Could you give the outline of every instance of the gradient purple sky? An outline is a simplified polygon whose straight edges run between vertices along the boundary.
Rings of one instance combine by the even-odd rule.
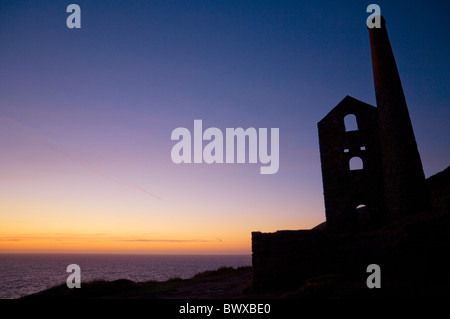
[[[367,3],[359,1],[169,1],[18,1],[0,1],[0,252],[37,251],[208,253],[251,253],[250,231],[310,228],[325,220],[317,130],[317,123],[348,94],[375,106],[368,33],[365,24]],[[445,169],[450,164],[450,98],[449,29],[447,25],[448,1],[412,1],[406,2],[376,1],[384,15],[402,81],[426,177]],[[280,169],[276,175],[259,175],[259,164],[199,164],[177,165],[171,162],[171,131],[178,127],[193,128],[193,119],[202,119],[204,127],[280,128]],[[81,6],[82,29],[68,29],[66,8],[71,2]]]

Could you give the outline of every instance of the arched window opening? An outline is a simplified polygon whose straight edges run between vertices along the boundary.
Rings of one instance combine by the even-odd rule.
[[[344,117],[344,123],[346,132],[351,131],[357,131],[358,129],[357,120],[355,115],[353,114],[349,114]]]
[[[356,208],[357,221],[358,225],[364,225],[368,223],[370,221],[369,210],[367,206],[363,204],[359,205]]]
[[[352,157],[349,162],[350,171],[351,170],[362,170],[363,168],[363,162],[361,158],[359,157]]]

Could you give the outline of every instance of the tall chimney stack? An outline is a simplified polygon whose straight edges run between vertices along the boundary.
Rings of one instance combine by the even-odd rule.
[[[424,173],[411,122],[399,75],[387,32],[384,18],[381,16],[381,28],[369,28],[370,43],[376,99],[378,111],[384,185],[385,189],[386,204],[391,218],[395,219],[402,216],[414,214],[428,207],[429,202]]]

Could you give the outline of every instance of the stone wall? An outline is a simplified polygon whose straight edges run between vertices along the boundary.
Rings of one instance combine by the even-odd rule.
[[[284,287],[295,286],[308,278],[325,272],[328,262],[330,244],[324,233],[318,230],[296,230],[294,231],[278,231],[274,233],[270,233],[252,232],[252,249],[253,253],[252,258],[254,273],[254,287],[258,289],[263,288]]]
[[[319,143],[324,194],[325,210],[327,222],[327,230],[340,231],[364,227],[379,226],[385,222],[384,196],[381,163],[381,155],[379,143],[377,108],[348,96],[347,96],[318,123]],[[350,115],[357,121],[357,127],[352,129],[345,126],[345,118]],[[350,162],[354,159],[359,159],[362,163],[362,167],[358,169],[351,169]],[[362,207],[364,211],[357,208]]]

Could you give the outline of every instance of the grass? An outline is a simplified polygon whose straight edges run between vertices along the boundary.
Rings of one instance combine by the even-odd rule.
[[[146,298],[157,298],[163,295],[184,287],[197,284],[217,281],[219,282],[244,273],[248,273],[252,271],[252,267],[240,267],[236,269],[231,267],[222,267],[216,270],[200,272],[189,279],[172,278],[165,281],[157,281],[135,282],[130,280],[122,279],[112,281],[100,280],[95,280],[81,284],[81,289],[69,289],[65,283],[61,284],[31,295],[22,297],[22,299],[86,299],[109,298],[125,298],[129,297]]]

